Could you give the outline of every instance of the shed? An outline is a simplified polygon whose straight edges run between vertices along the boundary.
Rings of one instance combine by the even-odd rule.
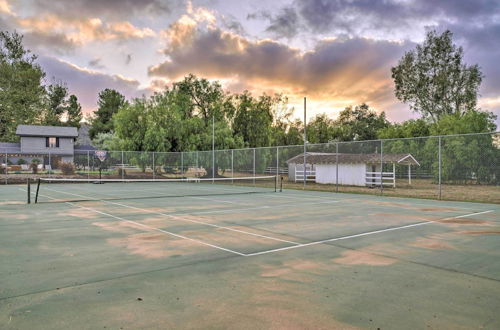
[[[378,186],[382,183],[384,185],[395,186],[395,165],[406,165],[410,168],[409,179],[411,184],[411,166],[420,166],[419,162],[409,153],[403,154],[385,154],[381,155],[377,153],[365,154],[343,153],[322,153],[308,152],[306,155],[306,180],[324,184],[336,184],[338,178],[338,184],[344,185],[367,186]],[[304,155],[303,153],[287,160],[289,171],[289,180],[296,181],[304,181],[304,169],[303,167]],[[392,171],[382,172],[381,164],[392,164]]]

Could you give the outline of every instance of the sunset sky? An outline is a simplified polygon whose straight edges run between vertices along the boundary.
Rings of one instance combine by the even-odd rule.
[[[464,47],[466,64],[479,64],[485,77],[480,92],[480,108],[500,114],[500,0],[389,0],[385,1],[365,0],[265,0],[194,0],[190,1],[156,0],[0,0],[0,30],[16,30],[24,35],[26,46],[39,56],[38,62],[47,73],[47,82],[64,81],[72,94],[77,95],[86,113],[95,110],[98,92],[105,88],[117,89],[129,98],[151,93],[191,73],[201,77],[219,80],[227,90],[237,93],[247,89],[254,94],[281,92],[289,96],[299,116],[302,110],[301,99],[307,95],[309,116],[325,112],[334,119],[344,107],[366,102],[378,112],[385,111],[392,122],[418,117],[394,97],[390,68],[395,65],[404,53],[423,41],[427,30],[434,29],[441,32],[448,28],[453,32],[455,42]]]

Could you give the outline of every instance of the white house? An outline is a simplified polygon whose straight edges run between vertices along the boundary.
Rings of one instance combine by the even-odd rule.
[[[306,155],[306,180],[324,184],[336,184],[338,178],[338,184],[343,185],[366,186],[380,186],[380,184],[391,186],[395,187],[395,165],[406,165],[409,169],[409,179],[411,184],[411,166],[420,166],[417,160],[410,154],[384,154],[382,158],[380,154],[373,154],[321,153],[308,152]],[[300,154],[287,161],[288,167],[288,178],[292,181],[303,181],[304,177],[304,154]],[[392,164],[392,171],[386,171],[381,173],[381,164]]]

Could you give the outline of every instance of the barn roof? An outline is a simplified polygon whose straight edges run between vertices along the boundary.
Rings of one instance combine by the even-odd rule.
[[[307,164],[335,164],[338,158],[338,163],[364,163],[377,164],[381,162],[381,155],[377,153],[366,154],[334,153],[320,153],[308,152],[306,155]],[[405,154],[383,154],[382,159],[382,163],[394,163],[406,165],[420,165],[416,159],[411,154],[407,153]],[[302,164],[303,162],[304,155],[303,153],[287,160],[287,163],[291,163]]]

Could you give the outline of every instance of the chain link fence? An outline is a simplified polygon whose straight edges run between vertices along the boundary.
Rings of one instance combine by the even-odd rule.
[[[284,189],[306,189],[336,192],[357,193],[452,200],[500,203],[500,132],[488,133],[363,141],[339,142],[306,145],[306,154],[302,145],[207,151],[173,152],[153,152],[107,151],[104,159],[100,160],[94,151],[76,150],[72,156],[62,156],[52,152],[33,154],[27,154],[8,148],[0,150],[0,166],[1,184],[20,184],[39,177],[70,178],[105,178],[128,179],[241,177],[275,175],[283,178]]]

